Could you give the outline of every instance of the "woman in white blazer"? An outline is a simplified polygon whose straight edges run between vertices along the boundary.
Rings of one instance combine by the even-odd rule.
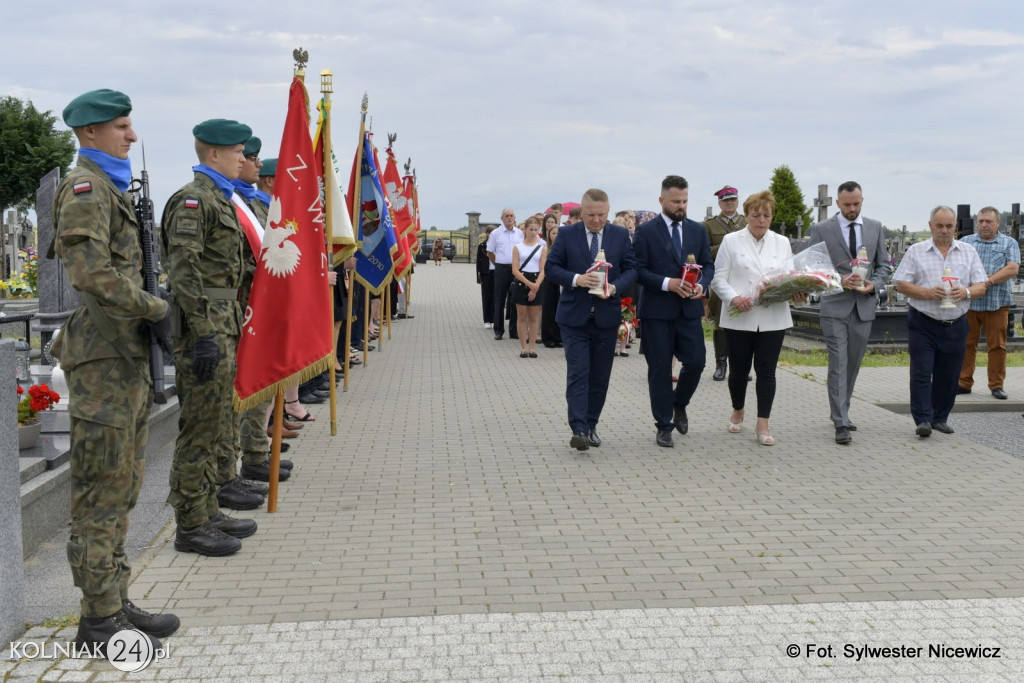
[[[792,268],[793,253],[788,238],[769,230],[775,207],[775,199],[768,190],[747,197],[742,208],[747,221],[746,228],[726,235],[719,248],[715,262],[715,273],[711,286],[724,303],[719,326],[725,331],[728,346],[729,366],[728,383],[733,409],[728,428],[729,433],[739,433],[743,421],[747,380],[752,364],[756,372],[757,421],[755,430],[759,444],[769,446],[775,443],[768,424],[776,387],[775,372],[785,333],[793,325],[788,302],[754,307],[753,298],[763,276],[775,270]],[[735,308],[741,312],[733,317],[728,314]],[[794,300],[802,302],[807,297],[799,295]]]

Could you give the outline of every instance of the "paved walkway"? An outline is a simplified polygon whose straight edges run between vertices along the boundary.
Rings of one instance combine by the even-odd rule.
[[[496,342],[482,324],[472,266],[419,267],[413,290],[415,319],[395,322],[394,339],[357,370],[338,406],[349,432],[331,438],[325,409],[291,451],[297,470],[281,487],[278,513],[240,513],[258,520],[261,530],[232,558],[206,558],[174,552],[168,527],[137,563],[133,595],[144,608],[177,612],[184,628],[167,641],[171,656],[134,675],[115,671],[107,661],[0,662],[10,680],[475,680],[563,678],[582,680],[800,680],[812,678],[1018,680],[1024,672],[1024,547],[1020,544],[1024,470],[1021,460],[954,435],[918,439],[908,418],[858,399],[852,415],[860,427],[851,446],[837,446],[829,420],[823,368],[781,370],[773,419],[776,447],[758,447],[751,426],[735,436],[727,433],[728,389],[707,375],[689,412],[692,431],[671,450],[655,447],[642,356],[618,359],[600,432],[605,445],[582,454],[569,449],[564,402],[564,357],[541,347],[538,359],[519,359],[516,341]],[[906,392],[906,369],[867,369],[858,390],[863,398]],[[846,657],[845,645],[923,648],[917,659]],[[1000,648],[1000,658],[929,656],[929,645]],[[65,642],[74,632],[39,628],[25,637]],[[1024,372],[1013,368],[1007,391],[1024,398]],[[806,657],[809,642],[827,649]]]

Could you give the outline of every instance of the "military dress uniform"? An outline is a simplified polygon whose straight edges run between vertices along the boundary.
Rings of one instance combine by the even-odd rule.
[[[245,238],[234,207],[225,190],[215,182],[213,172],[230,188],[230,180],[204,165],[194,166],[195,178],[167,201],[161,223],[166,268],[174,299],[172,314],[177,386],[180,404],[179,429],[171,471],[168,503],[174,507],[177,524],[175,549],[215,556],[230,554],[242,547],[238,539],[255,533],[256,525],[250,520],[235,520],[220,513],[218,462],[237,458],[237,441],[232,396],[238,339],[242,324],[242,288],[246,283]],[[226,147],[243,143],[252,133],[248,127],[232,121],[214,120],[197,125],[192,132],[202,142]],[[214,344],[216,351],[212,370],[205,364]]]
[[[727,348],[724,333],[719,325],[721,313],[722,301],[713,290],[709,293],[708,300],[709,315],[713,323],[713,342],[716,361],[716,369],[712,379],[720,381],[724,379],[728,360]],[[721,213],[703,221],[711,248],[712,259],[716,258],[719,247],[726,235],[744,228],[747,224],[745,218],[738,213],[730,218]],[[736,190],[727,186],[714,194],[720,199],[737,196]]]
[[[54,249],[82,300],[53,343],[52,353],[59,358],[69,386],[71,501],[71,525],[67,554],[74,583],[82,592],[78,644],[97,643],[103,647],[116,631],[136,627],[158,637],[172,634],[181,622],[173,615],[154,616],[137,609],[127,596],[131,571],[124,546],[130,518],[142,485],[152,394],[148,362],[149,338],[142,323],[164,321],[168,303],[144,290],[139,227],[130,198],[100,164],[118,167],[128,175],[118,179],[125,188],[130,180],[130,163],[95,149],[82,148],[75,168],[59,184],[53,205]],[[101,124],[130,114],[132,104],[124,94],[102,89],[79,96],[64,111],[64,120],[72,129]]]

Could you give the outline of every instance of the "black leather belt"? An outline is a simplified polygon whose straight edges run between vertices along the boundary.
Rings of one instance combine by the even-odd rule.
[[[966,316],[962,315],[952,320],[942,320],[936,319],[914,308],[912,306],[910,310],[930,321],[941,326],[950,327],[961,321]]]

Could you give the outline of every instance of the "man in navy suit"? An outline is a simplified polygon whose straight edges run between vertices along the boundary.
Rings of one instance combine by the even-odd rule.
[[[688,199],[688,182],[680,176],[670,175],[664,179],[659,200],[663,211],[660,215],[638,226],[634,240],[639,283],[642,287],[638,315],[642,322],[644,352],[647,363],[650,402],[657,429],[656,444],[673,448],[672,427],[685,435],[688,430],[687,407],[697,387],[707,360],[701,320],[704,312],[702,298],[715,273],[706,231],[701,224],[686,218]],[[692,286],[680,277],[690,254],[702,268],[696,284]],[[671,384],[672,355],[683,363],[674,393]]]
[[[596,429],[606,397],[621,317],[620,293],[637,280],[632,248],[627,229],[608,223],[609,203],[607,193],[598,189],[589,189],[582,198],[582,221],[562,228],[546,259],[545,278],[562,287],[555,320],[560,326],[567,363],[567,386],[568,422],[573,433],[569,445],[581,451],[602,445]],[[607,296],[591,294],[587,290],[600,284],[600,275],[588,272],[599,252],[603,252],[605,261],[611,264],[607,274],[609,286]]]

